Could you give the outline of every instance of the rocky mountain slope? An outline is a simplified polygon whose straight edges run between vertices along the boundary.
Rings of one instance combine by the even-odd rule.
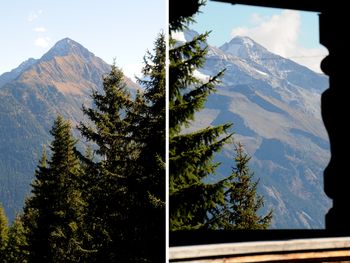
[[[81,110],[82,104],[91,105],[90,93],[92,89],[102,89],[102,75],[110,72],[110,66],[78,43],[66,37],[58,42],[45,54],[38,60],[30,59],[23,63],[17,68],[0,76],[0,199],[10,219],[22,208],[24,198],[28,194],[36,165],[42,150],[43,145],[48,145],[51,140],[49,133],[55,117],[59,114],[71,120],[73,127],[84,118]],[[132,92],[135,92],[138,86],[126,77],[126,81]]]
[[[195,129],[211,125],[232,122],[236,140],[241,142],[252,157],[250,163],[251,169],[260,180],[259,191],[265,198],[266,208],[274,209],[274,219],[272,223],[272,228],[324,228],[324,217],[330,206],[330,201],[323,192],[323,170],[326,166],[330,158],[328,137],[321,118],[320,109],[320,95],[328,86],[328,79],[323,75],[316,73],[301,65],[272,53],[248,37],[236,37],[218,48],[210,46],[205,66],[196,73],[198,77],[205,79],[226,67],[222,83],[217,89],[216,93],[209,96],[205,109],[197,114],[196,120],[191,129]],[[228,146],[215,158],[222,163],[218,171],[221,176],[229,175],[234,163],[232,159],[234,154],[233,146]],[[179,41],[193,38],[196,32],[190,31],[179,37]]]

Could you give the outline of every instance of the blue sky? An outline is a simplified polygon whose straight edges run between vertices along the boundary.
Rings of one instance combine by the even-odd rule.
[[[0,74],[11,70],[30,57],[39,58],[53,46],[58,40],[68,37],[80,43],[108,63],[112,63],[115,57],[117,66],[121,67],[126,75],[131,77],[135,74],[140,75],[138,70],[142,67],[143,57],[147,49],[152,50],[154,41],[161,30],[165,30],[167,25],[166,16],[166,2],[162,0],[130,0],[126,1],[118,0],[62,0],[58,1],[48,0],[12,0],[0,2],[0,35],[2,40],[0,44]]]
[[[324,47],[319,44],[318,21],[318,14],[311,12],[303,12],[270,8],[255,7],[208,1],[207,5],[200,9],[201,12],[194,18],[197,22],[190,27],[201,33],[205,31],[213,30],[208,40],[209,44],[219,47],[236,35],[243,35],[248,36],[264,46],[269,50],[282,56],[290,58],[299,63],[305,65],[314,70],[320,72],[319,65],[322,59],[328,52]]]
[[[2,40],[0,44],[0,74],[15,68],[22,62],[30,57],[39,58],[60,39],[68,37],[80,43],[108,63],[112,63],[114,57],[118,66],[130,77],[138,73],[142,65],[142,59],[147,49],[152,49],[154,40],[161,29],[165,30],[167,25],[166,16],[166,0],[131,0],[127,1],[117,0],[62,0],[58,1],[40,0],[13,0],[0,2],[0,33]],[[327,50],[318,44],[318,18],[316,13],[307,12],[285,11],[277,9],[251,7],[208,1],[207,5],[201,9],[202,13],[196,16],[197,23],[192,26],[196,31],[203,32],[209,29],[213,31],[209,40],[210,44],[219,46],[228,41],[236,34],[245,34],[262,44],[270,50],[283,56],[292,58],[296,61],[319,71],[319,64],[323,55],[327,54]]]

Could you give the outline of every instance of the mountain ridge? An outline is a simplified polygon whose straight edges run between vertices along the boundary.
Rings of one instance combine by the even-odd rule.
[[[34,174],[35,168],[40,157],[43,145],[49,145],[51,137],[49,133],[55,117],[59,114],[72,122],[73,127],[85,118],[81,109],[83,104],[90,106],[92,102],[90,95],[92,90],[102,90],[102,76],[110,72],[111,66],[96,56],[74,40],[66,38],[60,41],[39,59],[35,60],[31,59],[23,63],[8,74],[3,73],[0,77],[3,83],[0,88],[0,98],[2,102],[0,108],[0,199],[10,220],[21,210],[25,196],[29,194],[30,184]],[[140,87],[125,76],[126,84],[134,95]],[[74,129],[75,137],[79,138],[79,133]]]
[[[37,60],[33,58],[30,58],[23,62],[17,67],[8,72],[2,73],[4,74],[0,75],[0,88],[6,83],[16,79],[20,74],[20,73],[28,68],[32,65],[36,63]]]
[[[49,60],[53,58],[58,56],[60,57],[73,54],[80,56],[84,58],[88,59],[95,56],[94,54],[77,42],[67,37],[62,39],[55,43],[55,45],[47,52],[42,56],[40,60]]]
[[[204,66],[198,72],[202,79],[206,79],[225,68],[226,70],[217,91],[209,96],[204,109],[196,114],[195,119],[189,131],[208,126],[232,122],[235,139],[243,144],[246,150],[251,157],[250,166],[259,181],[259,193],[264,196],[266,205],[263,212],[274,209],[274,218],[270,227],[288,229],[317,229],[324,228],[324,217],[330,206],[330,201],[325,194],[323,188],[323,170],[326,166],[330,158],[328,136],[321,118],[320,107],[320,94],[329,86],[327,77],[311,70],[289,59],[273,54],[250,38],[240,37],[234,39],[219,47],[208,46],[208,52]],[[230,175],[234,153],[233,146],[227,145],[222,152],[216,156],[215,160],[223,164],[217,170],[219,177]],[[186,31],[182,39],[190,40],[190,36],[195,36],[194,31],[186,36]]]

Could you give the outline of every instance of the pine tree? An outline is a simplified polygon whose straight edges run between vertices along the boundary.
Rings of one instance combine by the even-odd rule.
[[[126,175],[130,173],[128,165],[135,159],[134,146],[131,142],[128,114],[132,107],[133,102],[124,80],[124,76],[121,70],[113,64],[111,71],[108,75],[104,76],[103,83],[103,94],[97,91],[93,91],[92,96],[95,106],[94,108],[89,108],[83,107],[83,112],[92,122],[93,126],[82,123],[78,127],[82,135],[89,141],[96,144],[97,148],[96,152],[98,157],[101,161],[95,163],[91,161],[86,162],[87,177],[90,183],[88,183],[91,198],[87,200],[88,204],[88,231],[92,238],[92,248],[98,251],[95,257],[97,262],[114,262],[129,252],[127,249],[131,230],[130,222],[128,221],[131,204],[135,198],[129,191],[128,186],[132,185],[131,177]]]
[[[28,244],[27,243],[25,232],[25,229],[23,225],[22,218],[19,216],[17,216],[11,226],[9,230],[8,239],[8,244],[6,248],[6,260],[2,261],[3,262],[11,263],[18,262],[24,263],[28,262],[28,258],[29,252],[27,249]]]
[[[26,201],[24,220],[30,254],[30,262],[79,262],[86,256],[87,252],[83,247],[84,234],[82,225],[85,206],[86,206],[81,196],[80,183],[82,173],[75,149],[76,140],[72,136],[69,122],[59,116],[55,121],[51,133],[54,139],[50,147],[52,154],[51,159],[47,162],[45,151],[39,163],[36,173],[36,178],[32,185],[32,196]]]
[[[254,174],[250,172],[248,165],[250,158],[245,152],[241,143],[236,143],[235,148],[236,155],[234,159],[235,161],[235,167],[232,168],[232,173],[229,178],[228,186],[225,195],[226,200],[225,207],[220,209],[221,216],[218,217],[219,219],[216,225],[218,229],[232,230],[239,229],[266,229],[269,227],[272,217],[272,209],[264,216],[259,216],[258,211],[264,204],[263,197],[257,194],[257,188],[259,181],[252,181]]]
[[[206,83],[194,77],[194,71],[202,67],[204,63],[207,50],[204,46],[208,33],[196,37],[191,41],[181,44],[176,43],[174,39],[170,39],[171,47],[169,53],[170,60],[169,73],[169,156],[170,181],[169,186],[170,210],[170,231],[208,228],[216,207],[224,204],[224,180],[206,184],[205,179],[215,174],[215,168],[219,165],[213,162],[213,155],[220,150],[230,140],[231,134],[227,133],[231,125],[227,124],[214,127],[210,127],[190,133],[183,133],[182,129],[192,121],[196,112],[203,108],[208,95],[215,90],[223,71],[212,77]]]
[[[2,205],[0,203],[0,261],[4,263],[6,248],[8,240],[8,221],[4,210]]]

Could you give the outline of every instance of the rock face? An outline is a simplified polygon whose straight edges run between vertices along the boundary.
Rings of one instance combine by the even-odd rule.
[[[21,210],[25,196],[29,193],[30,185],[43,145],[48,145],[51,140],[49,133],[55,117],[59,114],[72,121],[72,127],[84,118],[81,110],[82,104],[91,105],[91,89],[102,89],[102,75],[110,72],[110,66],[78,43],[68,38],[66,38],[58,42],[38,60],[30,59],[23,63],[17,68],[0,76],[0,199],[10,219]],[[132,93],[136,92],[138,86],[129,79],[124,78]]]
[[[205,66],[197,72],[198,76],[204,79],[226,68],[222,81],[215,94],[210,95],[204,110],[197,114],[196,121],[191,129],[228,122],[232,122],[236,140],[241,142],[252,157],[250,163],[251,169],[260,180],[259,191],[265,198],[265,207],[274,209],[274,218],[272,224],[272,228],[290,229],[295,228],[324,228],[324,217],[330,206],[330,201],[323,192],[323,171],[330,158],[328,137],[321,118],[320,109],[320,95],[328,86],[328,79],[323,75],[316,73],[301,65],[272,53],[248,37],[236,37],[218,48],[209,46],[209,50]],[[218,171],[221,176],[228,175],[233,165],[233,147],[229,146],[215,158],[222,163]],[[195,35],[193,31],[185,34],[181,37],[188,40]]]

